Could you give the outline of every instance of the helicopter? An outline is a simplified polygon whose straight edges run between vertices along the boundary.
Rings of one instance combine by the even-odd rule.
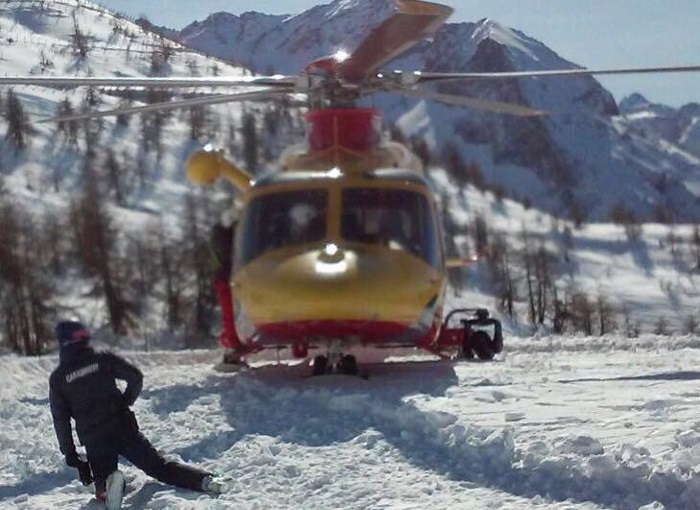
[[[208,146],[191,154],[185,165],[190,182],[204,187],[224,178],[237,190],[241,205],[229,284],[233,294],[233,325],[249,355],[265,350],[288,351],[294,359],[312,360],[312,375],[332,373],[358,375],[358,349],[416,348],[443,359],[466,358],[492,359],[504,349],[502,326],[483,306],[445,311],[448,271],[472,262],[446,256],[437,198],[419,158],[404,145],[383,137],[381,111],[357,105],[365,97],[379,93],[391,93],[516,116],[543,116],[548,112],[527,106],[442,93],[420,86],[458,80],[487,80],[515,78],[700,71],[700,66],[599,70],[577,69],[509,72],[459,73],[383,71],[384,66],[439,30],[452,13],[452,7],[422,0],[397,0],[393,14],[369,32],[352,52],[341,51],[307,64],[297,76],[276,75],[234,79],[219,77],[199,78],[55,77],[0,77],[0,85],[81,86],[170,89],[251,87],[247,92],[220,93],[141,106],[65,116],[57,120],[67,121],[242,101],[293,100],[303,95],[306,106],[306,140],[282,152],[275,172],[257,177],[226,157],[222,150]]]

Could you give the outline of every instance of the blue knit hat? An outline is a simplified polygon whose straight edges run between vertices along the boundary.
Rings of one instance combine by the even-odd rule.
[[[73,320],[59,322],[56,326],[55,331],[55,336],[61,348],[78,344],[86,344],[90,338],[90,334],[86,327],[80,322]]]

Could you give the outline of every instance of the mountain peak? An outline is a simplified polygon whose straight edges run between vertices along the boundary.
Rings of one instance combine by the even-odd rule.
[[[629,113],[637,111],[649,109],[652,105],[642,94],[638,93],[633,93],[622,100],[619,105],[619,108],[622,113]]]
[[[382,108],[386,122],[405,126],[406,134],[413,136],[429,125],[426,136],[437,154],[450,139],[464,148],[465,158],[477,159],[492,182],[502,184],[507,190],[529,198],[541,208],[560,213],[572,204],[585,208],[592,218],[604,218],[611,204],[621,199],[606,183],[607,178],[637,190],[634,197],[644,197],[655,181],[650,166],[676,168],[679,183],[691,163],[680,151],[673,152],[660,142],[646,144],[646,156],[653,164],[637,164],[636,145],[617,131],[608,129],[596,119],[617,116],[618,109],[613,97],[592,76],[567,79],[527,79],[502,80],[497,83],[471,82],[442,84],[439,91],[487,100],[524,104],[549,111],[566,113],[539,119],[511,119],[466,109],[448,109],[441,105],[419,104],[388,98]],[[263,15],[251,15],[250,19],[192,30],[184,40],[201,50],[243,64],[260,73],[296,74],[310,61],[334,53],[340,48],[351,52],[367,34],[391,14],[395,4],[390,0],[335,0],[292,16],[264,21]],[[578,68],[542,43],[516,29],[507,27],[491,17],[474,22],[446,23],[429,41],[419,44],[386,66],[393,69],[444,72],[484,71],[488,72]],[[651,200],[629,198],[627,205],[641,216],[650,217],[650,202],[667,200],[659,192]],[[663,130],[674,135],[673,140],[695,141],[694,131],[688,127],[684,130]],[[673,193],[675,202],[686,204],[695,200],[689,191],[680,188]],[[688,214],[690,207],[679,207],[675,214]],[[421,116],[431,117],[426,122],[414,120]],[[648,104],[645,98],[636,97],[639,104]],[[523,177],[531,182],[524,190]],[[684,142],[686,147],[695,147],[694,142]],[[624,132],[626,124],[617,127]]]

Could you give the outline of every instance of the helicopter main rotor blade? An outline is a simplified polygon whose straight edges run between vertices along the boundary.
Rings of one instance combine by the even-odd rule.
[[[68,87],[85,86],[108,87],[138,87],[163,89],[172,88],[217,87],[256,86],[277,87],[291,89],[295,86],[296,77],[277,75],[277,76],[241,78],[217,77],[191,77],[187,78],[165,77],[55,77],[48,76],[40,77],[35,76],[23,77],[0,76],[0,85],[31,85],[51,87]]]
[[[543,116],[549,113],[546,111],[532,108],[524,105],[495,101],[485,100],[463,96],[440,93],[423,90],[409,89],[400,88],[393,90],[393,92],[417,98],[434,100],[440,102],[455,105],[464,106],[495,113],[506,114],[524,117]]]
[[[396,5],[397,9],[395,13],[373,30],[360,44],[343,64],[341,68],[342,78],[355,83],[360,82],[375,72],[383,65],[403,53],[422,40],[434,34],[454,10],[450,7],[435,3],[416,0],[399,0]]]
[[[158,112],[176,109],[198,106],[204,106],[241,101],[251,101],[269,99],[276,96],[284,97],[288,92],[272,89],[265,90],[231,94],[223,94],[211,96],[193,98],[176,101],[169,101],[151,104],[149,105],[100,111],[94,111],[65,116],[43,119],[38,121],[38,123],[59,122],[94,119],[112,116],[131,115],[156,111]]]
[[[415,73],[415,81],[419,83],[458,80],[486,80],[510,78],[537,77],[557,77],[599,75],[651,74],[654,73],[675,73],[700,72],[700,66],[688,66],[660,67],[636,68],[604,69],[599,70],[581,69],[548,70],[530,71],[502,72],[477,72],[455,73],[423,72],[419,72]]]

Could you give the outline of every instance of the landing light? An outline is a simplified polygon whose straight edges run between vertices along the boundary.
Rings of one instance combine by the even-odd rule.
[[[328,243],[319,254],[317,259],[315,262],[315,270],[317,274],[329,276],[344,274],[348,269],[348,261],[344,252],[340,250],[338,246],[333,243]]]
[[[346,51],[341,49],[342,50],[339,50],[335,53],[334,58],[337,62],[343,62],[349,58],[350,54]]]
[[[324,249],[324,253],[329,256],[332,257],[337,254],[338,250],[338,246],[335,244],[331,243],[326,245]]]
[[[327,176],[330,178],[335,179],[342,177],[342,171],[337,167],[335,167],[327,172]]]

